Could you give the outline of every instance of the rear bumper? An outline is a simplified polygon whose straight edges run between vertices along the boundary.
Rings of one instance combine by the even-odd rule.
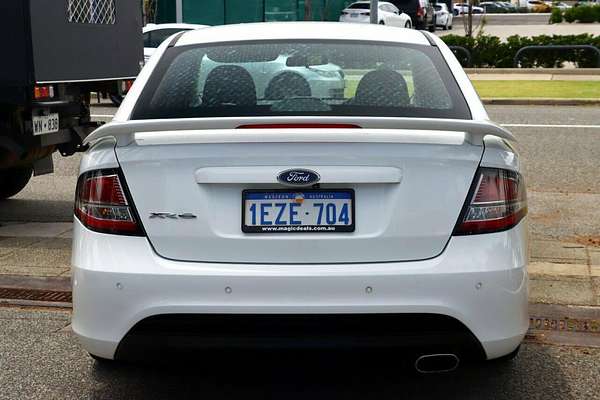
[[[457,321],[482,349],[482,356],[491,359],[510,353],[520,344],[528,327],[527,302],[527,245],[525,220],[511,230],[495,234],[453,237],[442,255],[432,259],[412,262],[357,264],[294,265],[267,265],[200,263],[175,262],[157,256],[146,239],[138,237],[119,237],[91,232],[76,220],[73,250],[73,329],[88,352],[107,358],[114,358],[137,333],[152,334],[152,321],[163,320],[157,334],[164,333],[164,326],[173,326],[172,336],[180,343],[189,339],[189,335],[183,340],[177,318],[192,319],[196,330],[198,325],[215,326],[210,317],[242,321],[258,314],[254,321],[269,315],[280,321],[313,315],[330,316],[325,323],[351,315],[357,320],[371,314],[375,320],[365,322],[372,328],[358,340],[350,336],[350,344],[368,343],[368,339],[385,337],[401,341],[405,339],[403,335],[386,335],[384,321],[395,314],[400,322],[421,315],[432,315]],[[205,337],[195,343],[210,346],[211,342]],[[258,340],[257,329],[251,330],[253,340]],[[274,343],[268,338],[255,344]],[[419,333],[421,328],[417,327],[410,331]],[[223,337],[223,331],[213,337]],[[282,323],[283,330],[290,326]]]

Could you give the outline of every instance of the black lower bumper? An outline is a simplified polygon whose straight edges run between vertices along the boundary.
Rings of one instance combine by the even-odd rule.
[[[485,353],[480,343],[470,331],[459,321],[447,316],[432,314],[174,314],[152,316],[141,321],[133,327],[119,345],[116,354],[116,359],[137,360],[159,357],[180,357],[195,356],[197,352],[222,349],[383,349],[396,349],[413,354],[452,353],[460,355],[462,359],[485,359]]]

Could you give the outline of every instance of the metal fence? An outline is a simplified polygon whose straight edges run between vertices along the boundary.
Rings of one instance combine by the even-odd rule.
[[[116,13],[115,0],[67,0],[67,14],[68,22],[72,23],[93,24],[115,24],[116,18]]]

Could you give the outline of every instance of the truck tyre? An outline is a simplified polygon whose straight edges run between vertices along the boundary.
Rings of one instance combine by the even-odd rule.
[[[12,168],[0,170],[0,200],[2,200],[13,196],[20,192],[27,184],[32,176],[33,168],[30,166],[24,166],[26,167]]]
[[[434,33],[436,30],[436,26],[437,22],[435,18],[432,20],[432,24],[428,27],[428,31],[432,33]]]

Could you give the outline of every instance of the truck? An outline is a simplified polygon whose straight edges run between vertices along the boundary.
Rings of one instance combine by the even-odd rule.
[[[138,74],[143,64],[142,14],[140,2],[131,0],[11,0],[0,2],[0,15],[4,16],[0,28],[0,37],[4,38],[0,66],[0,200],[16,195],[25,187],[33,175],[53,173],[53,154],[58,151],[63,156],[67,157],[84,150],[83,140],[98,126],[91,118],[92,93],[120,94]]]

